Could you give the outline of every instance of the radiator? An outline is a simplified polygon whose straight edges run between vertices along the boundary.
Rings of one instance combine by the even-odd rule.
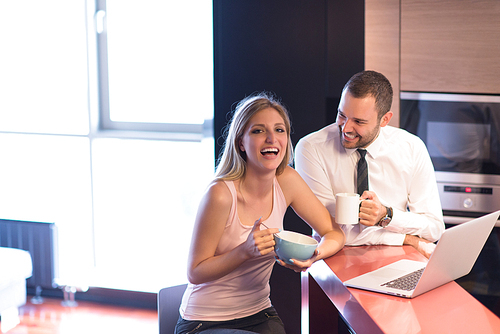
[[[57,287],[54,282],[57,274],[57,262],[55,258],[57,254],[55,246],[57,242],[57,230],[54,223],[37,222],[0,219],[0,246],[26,250],[31,254],[33,266],[32,276],[27,281],[27,288],[33,288],[38,291],[43,288],[48,289]]]

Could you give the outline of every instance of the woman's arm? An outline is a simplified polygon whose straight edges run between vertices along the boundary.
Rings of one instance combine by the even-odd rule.
[[[202,199],[199,207],[193,231],[190,252],[188,260],[188,280],[194,284],[200,284],[220,278],[231,272],[248,259],[257,256],[264,255],[273,251],[274,243],[272,233],[277,233],[279,229],[270,229],[260,230],[260,220],[256,221],[246,241],[230,251],[216,256],[215,253],[218,245],[223,233],[228,218],[232,203],[232,197],[230,192],[226,185],[222,182],[216,182],[211,184]]]
[[[278,177],[279,182],[287,200],[287,202],[302,219],[321,236],[321,240],[318,246],[317,251],[313,257],[306,261],[294,261],[296,265],[293,269],[296,270],[298,266],[302,270],[306,269],[316,261],[333,255],[341,249],[345,243],[345,235],[323,204],[317,198],[305,182],[293,168],[287,167],[284,173]]]

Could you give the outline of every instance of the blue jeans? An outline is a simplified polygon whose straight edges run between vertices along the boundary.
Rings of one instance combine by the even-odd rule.
[[[194,321],[186,320],[180,317],[176,325],[175,334],[189,334],[193,333],[214,334],[241,334],[248,333],[271,334],[285,334],[284,326],[274,307],[270,307],[251,316],[227,321]]]

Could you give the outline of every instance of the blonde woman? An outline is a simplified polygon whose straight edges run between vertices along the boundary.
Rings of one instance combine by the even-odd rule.
[[[188,284],[180,309],[180,316],[175,333],[285,333],[284,326],[269,298],[269,281],[274,263],[278,263],[297,272],[305,270],[318,260],[331,256],[343,247],[345,240],[344,234],[324,207],[295,170],[289,166],[293,155],[293,150],[290,137],[290,122],[287,109],[270,94],[262,93],[243,99],[237,106],[227,131],[224,149],[217,166],[216,177],[209,186],[200,204],[194,228],[188,264]],[[294,260],[292,266],[275,257],[273,234],[283,229],[283,218],[288,206],[292,207],[298,215],[322,237],[318,247],[312,258],[305,261]]]

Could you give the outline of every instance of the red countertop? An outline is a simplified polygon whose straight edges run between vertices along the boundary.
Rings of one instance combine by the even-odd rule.
[[[424,262],[428,260],[410,246],[362,246],[358,247],[346,247],[334,256],[316,263],[309,269],[309,273],[314,279],[350,326],[358,333],[372,333],[376,332],[401,334],[407,333],[500,333],[500,319],[455,282],[451,282],[417,297],[410,299],[345,287],[342,282],[401,259],[410,259]]]

